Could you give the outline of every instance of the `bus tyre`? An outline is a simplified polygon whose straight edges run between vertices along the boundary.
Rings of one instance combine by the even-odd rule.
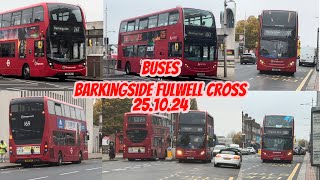
[[[83,153],[79,152],[79,157],[78,161],[72,162],[75,164],[80,164],[81,163],[83,159],[82,154]]]
[[[128,75],[131,74],[131,68],[130,63],[126,63],[125,68],[126,75],[127,73]]]
[[[65,81],[67,77],[64,76],[60,76],[62,77],[59,77],[59,81]]]
[[[128,161],[134,161],[136,160],[132,158],[128,158]]]
[[[33,164],[31,163],[25,163],[21,165],[24,167],[22,168],[32,168],[33,166]]]
[[[177,161],[180,163],[184,162],[180,159]]]
[[[55,164],[58,166],[62,165],[63,159],[61,152],[60,152],[58,156],[58,162]]]
[[[22,71],[22,75],[23,79],[27,79],[26,80],[30,79],[30,68],[28,64],[25,64],[23,67]]]

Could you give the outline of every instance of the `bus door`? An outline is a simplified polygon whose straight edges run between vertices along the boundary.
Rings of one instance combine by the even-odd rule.
[[[35,73],[37,74],[32,74],[37,76],[39,72],[39,76],[42,70],[43,71],[46,69],[44,68],[47,63],[45,57],[44,49],[45,44],[43,40],[35,39],[33,41],[32,39],[32,44],[29,44],[33,47],[31,48],[27,48],[29,49],[28,51],[29,55],[32,60],[32,64],[30,64],[30,68],[32,68],[36,70],[31,72]],[[30,53],[30,49],[32,49],[33,49],[33,53],[32,50]]]
[[[176,58],[181,59],[182,55],[182,43],[180,42],[169,42],[168,46],[169,46],[168,54],[168,58]]]

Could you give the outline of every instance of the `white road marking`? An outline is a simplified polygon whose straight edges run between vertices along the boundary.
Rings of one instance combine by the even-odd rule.
[[[111,171],[109,171],[102,171],[102,173],[107,173]]]
[[[27,180],[36,180],[48,178],[48,176],[43,176],[45,177],[41,177],[30,179]]]
[[[103,168],[101,167],[98,167],[94,168],[86,169],[86,171],[94,170]]]
[[[65,175],[74,174],[80,172],[78,171],[72,171],[74,172],[69,172],[60,174],[58,174],[62,176]]]

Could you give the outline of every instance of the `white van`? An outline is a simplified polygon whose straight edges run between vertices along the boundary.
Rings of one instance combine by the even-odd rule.
[[[303,47],[302,46],[301,51],[299,62],[299,66],[301,66],[307,64],[314,66],[316,65],[315,50],[315,48],[311,47]]]

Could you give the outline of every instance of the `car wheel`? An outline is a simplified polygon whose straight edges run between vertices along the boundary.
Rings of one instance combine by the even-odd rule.
[[[219,165],[215,163],[214,162],[214,167],[219,167]]]
[[[242,168],[241,167],[241,163],[235,167],[238,169]]]

